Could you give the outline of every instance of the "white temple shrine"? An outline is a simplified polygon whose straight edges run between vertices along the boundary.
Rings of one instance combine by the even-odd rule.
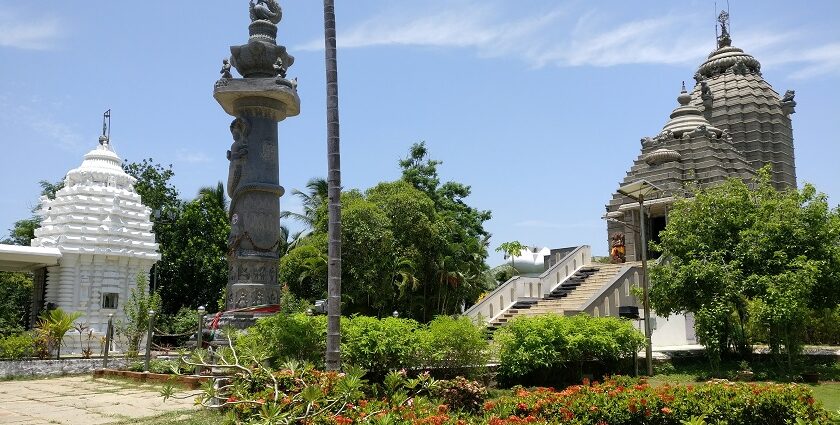
[[[55,199],[41,198],[41,208],[38,212],[42,220],[29,247],[0,245],[0,269],[34,272],[34,290],[32,310],[32,324],[45,308],[60,308],[69,313],[80,312],[84,315],[77,321],[88,325],[94,336],[92,347],[96,353],[100,350],[100,337],[104,337],[109,317],[112,313],[115,322],[125,319],[123,303],[127,302],[139,274],[145,276],[147,282],[150,269],[160,257],[150,221],[151,210],[142,203],[134,188],[135,179],[123,171],[120,158],[114,151],[107,137],[102,136],[98,147],[87,153],[79,167],[68,172],[64,180],[64,187],[56,193]],[[78,332],[71,331],[65,338],[63,352],[80,352],[82,348]]]

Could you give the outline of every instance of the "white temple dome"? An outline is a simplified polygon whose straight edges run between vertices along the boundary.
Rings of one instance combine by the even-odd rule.
[[[159,260],[158,246],[152,233],[151,210],[143,205],[133,186],[136,180],[122,169],[121,160],[106,139],[95,149],[86,154],[81,165],[67,173],[63,188],[56,193],[55,199],[41,198],[41,227],[35,230],[32,246],[58,247],[62,252],[75,252],[89,254],[102,254]]]

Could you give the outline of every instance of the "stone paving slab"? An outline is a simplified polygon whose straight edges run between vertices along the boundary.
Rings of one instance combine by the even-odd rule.
[[[195,392],[182,392],[164,402],[159,394],[159,386],[100,378],[94,379],[90,375],[33,380],[0,382],[0,424],[19,425],[40,425],[51,424],[74,425],[99,425],[139,418],[156,416],[173,411],[195,409],[193,398],[179,399]]]

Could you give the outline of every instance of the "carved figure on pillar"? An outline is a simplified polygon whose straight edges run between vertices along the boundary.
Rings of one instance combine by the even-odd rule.
[[[280,237],[279,219],[280,211],[279,199],[285,190],[279,183],[278,122],[300,113],[300,101],[295,86],[284,77],[294,58],[286,52],[286,48],[276,43],[277,25],[282,17],[282,10],[276,0],[251,0],[249,4],[250,23],[248,43],[231,47],[231,64],[244,78],[234,78],[223,68],[221,80],[214,85],[214,97],[228,114],[234,117],[230,129],[233,141],[227,153],[229,162],[227,190],[231,200],[229,215],[231,222],[231,232],[228,243],[228,256],[229,270],[226,311],[249,311],[266,303],[279,301],[280,287],[277,282],[278,249]],[[248,326],[259,313],[236,313],[221,321],[239,327]],[[280,66],[283,75],[277,70],[274,66]]]
[[[610,255],[611,263],[615,264],[624,263],[626,262],[625,249],[625,235],[622,233],[615,233],[611,239],[611,246]]]

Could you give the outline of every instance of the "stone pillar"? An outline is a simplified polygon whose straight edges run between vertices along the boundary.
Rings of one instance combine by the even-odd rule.
[[[230,127],[233,142],[227,156],[230,162],[227,189],[231,202],[229,214],[231,226],[228,249],[229,278],[227,288],[226,310],[239,310],[279,303],[280,289],[277,281],[278,249],[280,238],[279,216],[280,212],[279,199],[285,190],[279,185],[278,123],[287,117],[299,115],[300,101],[296,89],[296,82],[286,79],[286,71],[294,60],[276,41],[277,26],[283,13],[275,0],[260,0],[250,6],[251,23],[249,27],[250,38],[247,44],[231,47],[232,58],[223,64],[222,78],[215,83],[214,97],[228,114],[235,117]],[[227,315],[225,322],[238,327],[246,326],[253,321],[254,314],[247,312]],[[232,78],[229,62],[243,77]]]

